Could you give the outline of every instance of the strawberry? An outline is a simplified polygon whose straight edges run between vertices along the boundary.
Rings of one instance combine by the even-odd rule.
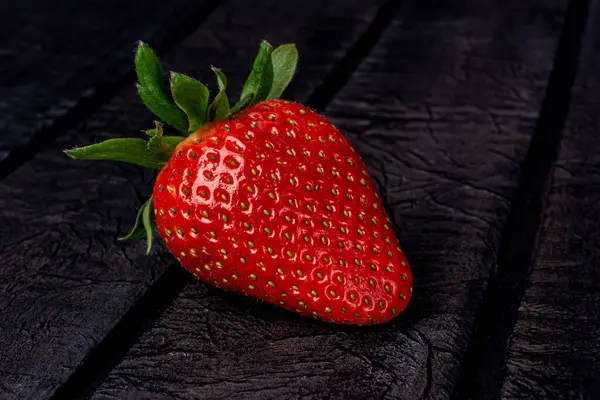
[[[203,84],[184,75],[172,73],[170,81],[173,103],[162,87],[162,68],[156,56],[146,44],[140,43],[136,55],[139,94],[146,105],[166,123],[181,131],[186,136],[164,136],[162,122],[147,132],[151,139],[113,139],[87,147],[67,150],[68,155],[76,159],[113,159],[159,169],[152,196],[142,207],[133,230],[123,240],[147,238],[149,252],[155,230],[183,267],[199,279],[220,288],[254,297],[298,313],[330,322],[362,325],[386,322],[405,309],[412,295],[412,275],[368,171],[360,157],[341,132],[322,116],[300,104],[279,99],[294,75],[298,55],[294,45],[284,45],[274,49],[263,41],[238,103],[230,109],[225,74],[213,67],[220,89],[209,106],[209,90]]]

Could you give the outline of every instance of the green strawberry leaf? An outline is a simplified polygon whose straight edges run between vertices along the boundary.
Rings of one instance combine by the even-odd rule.
[[[173,153],[175,148],[184,138],[177,136],[165,136],[161,138],[153,137],[148,142],[148,149],[153,152],[157,153],[160,157],[164,157],[167,161]]]
[[[160,61],[152,49],[145,43],[140,41],[136,50],[135,59],[135,67],[139,85],[147,87],[157,86],[162,87],[163,71]]]
[[[207,119],[209,121],[214,121],[226,118],[230,112],[230,106],[228,98],[226,92],[227,84],[227,80],[223,72],[219,68],[212,67],[212,70],[215,72],[219,89],[218,93],[209,107],[208,106]]]
[[[188,133],[194,132],[202,126],[205,121],[209,97],[209,90],[205,85],[192,78],[182,74],[171,72],[170,82],[171,86],[171,91],[176,104],[185,112],[188,118],[189,124]]]
[[[156,136],[163,136],[163,124],[159,121],[155,121],[155,127],[156,128],[143,131],[147,135],[151,138],[155,137]]]
[[[211,67],[212,71],[215,73],[217,80],[219,91],[225,91],[227,87],[227,79],[225,75],[220,69],[213,66],[214,67]]]
[[[154,52],[147,44],[140,42],[136,51],[135,58],[135,67],[139,83],[137,85],[139,95],[145,105],[156,115],[170,125],[182,132],[187,133],[188,129],[188,122],[185,113],[172,102],[163,88],[163,73],[160,61]]]
[[[215,98],[208,111],[208,119],[211,121],[215,121],[219,120],[224,119],[230,114],[230,107],[228,98],[225,92],[219,92]]]
[[[271,56],[273,71],[273,80],[272,85],[266,99],[276,99],[280,98],[295,74],[298,61],[298,52],[296,46],[293,44],[286,44],[278,47],[272,52]]]
[[[84,147],[64,150],[67,156],[77,160],[107,160],[127,162],[149,168],[160,169],[168,160],[172,153],[153,152],[148,150],[148,142],[142,139],[134,138],[117,138],[113,139],[109,139],[103,142]],[[177,138],[181,140],[184,138]]]
[[[151,137],[148,142],[147,147],[151,152],[156,153],[161,157],[166,157],[168,161],[168,159],[172,154],[175,148],[181,141],[185,139],[184,137],[176,136],[163,136],[163,125],[160,121],[155,121],[155,129],[149,130],[145,132]]]
[[[147,254],[149,254],[152,246],[153,238],[156,225],[153,210],[152,195],[142,206],[138,212],[134,226],[128,234],[124,237],[119,238],[119,240],[126,241],[146,238],[147,242]]]
[[[252,70],[243,88],[240,98],[240,102],[249,95],[254,95],[252,103],[254,104],[259,102],[265,100],[271,89],[273,78],[273,65],[271,59],[271,55],[273,48],[268,42],[263,40],[260,45],[258,53],[254,61]]]
[[[264,66],[264,69],[261,75],[259,87],[254,100],[253,99],[253,104],[256,104],[265,100],[270,92],[274,79],[274,74],[272,61],[270,56],[269,56]]]

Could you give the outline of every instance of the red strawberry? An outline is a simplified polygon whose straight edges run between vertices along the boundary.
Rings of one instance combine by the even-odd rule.
[[[412,278],[406,258],[399,245],[373,183],[362,160],[340,131],[319,114],[299,104],[281,100],[265,100],[279,97],[291,79],[295,69],[297,54],[294,45],[284,45],[273,51],[269,43],[263,42],[239,103],[230,111],[225,91],[226,83],[223,73],[216,69],[220,92],[208,108],[208,90],[200,83],[182,75],[171,75],[172,93],[178,108],[167,100],[160,86],[161,68],[157,59],[146,45],[140,44],[136,58],[140,95],[148,107],[172,126],[191,133],[185,138],[163,136],[161,123],[148,132],[152,139],[140,149],[140,139],[118,139],[66,152],[72,157],[82,159],[115,159],[160,168],[152,197],[141,210],[135,228],[126,239],[147,237],[150,246],[154,223],[167,246],[184,267],[199,279],[221,288],[259,298],[292,311],[337,323],[370,324],[386,322],[405,309],[412,295]],[[178,114],[182,109],[188,116]]]

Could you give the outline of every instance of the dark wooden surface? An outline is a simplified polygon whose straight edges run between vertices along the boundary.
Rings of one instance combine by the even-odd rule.
[[[101,341],[173,261],[162,250],[145,257],[142,243],[128,244],[116,241],[133,223],[136,211],[152,187],[153,174],[131,166],[111,163],[79,163],[68,159],[60,150],[75,145],[91,144],[107,138],[128,136],[152,125],[152,115],[141,104],[131,84],[75,128],[69,131],[0,183],[0,312],[3,317],[0,346],[3,350],[0,365],[3,377],[0,387],[0,397],[47,398],[69,377],[91,349]],[[306,49],[304,58],[314,62],[301,69],[298,78],[304,83],[293,86],[290,93],[301,99],[309,96],[366,29],[382,3],[339,0],[326,6],[299,4],[282,8],[275,2],[265,2],[259,6],[250,2],[225,3],[196,31],[164,59],[166,63],[180,66],[179,71],[193,74],[208,82],[213,82],[210,62],[228,71],[232,87],[241,87],[261,38],[265,37],[276,43],[293,40]],[[248,31],[263,14],[275,17],[262,23],[259,30]]]
[[[20,158],[29,152],[22,148],[47,130],[51,130],[54,124],[75,110],[84,111],[84,105],[100,92],[103,97],[132,70],[132,50],[137,40],[145,40],[153,43],[160,49],[185,33],[188,26],[195,26],[191,18],[199,20],[212,3],[207,0],[145,0],[137,2],[116,0],[94,1],[62,0],[58,2],[7,0],[0,3],[0,116],[0,175],[4,162],[16,150],[21,150]]]
[[[517,186],[521,164],[533,133],[553,61],[566,2],[476,1],[430,1],[413,2],[397,14],[379,42],[324,112],[350,139],[364,158],[396,223],[415,275],[415,297],[409,313],[388,326],[372,330],[336,328],[306,320],[192,282],[150,331],[146,332],[95,393],[97,399],[139,396],[146,398],[285,398],[329,396],[333,398],[450,398],[453,392],[488,277],[493,273],[501,232]]]
[[[600,378],[598,244],[598,173],[600,90],[600,1],[569,0],[273,1],[126,1],[49,3],[11,0],[0,3],[0,319],[0,399],[25,399],[322,398],[395,399],[599,398]],[[146,257],[143,244],[120,243],[115,239],[126,231],[152,185],[153,174],[125,164],[72,162],[61,153],[62,148],[134,134],[150,126],[153,118],[136,97],[131,70],[134,41],[145,38],[164,55],[165,66],[212,83],[211,63],[226,70],[232,88],[240,88],[261,37],[276,43],[294,41],[301,51],[300,71],[286,96],[317,108],[345,132],[370,167],[413,268],[416,294],[408,312],[387,325],[374,328],[339,327],[314,321],[194,282],[160,246]]]
[[[570,110],[553,177],[538,248],[532,267],[532,272],[509,349],[502,394],[505,397],[600,399],[600,260],[600,156],[597,151],[600,147],[600,19],[600,4],[596,1],[591,9],[583,43],[579,72],[573,91]]]

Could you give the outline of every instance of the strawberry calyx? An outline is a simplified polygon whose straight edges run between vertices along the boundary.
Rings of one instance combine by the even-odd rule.
[[[126,162],[157,170],[161,169],[170,159],[177,145],[205,125],[215,121],[234,118],[236,114],[265,100],[280,98],[295,74],[298,58],[298,53],[295,44],[285,44],[273,49],[272,44],[262,40],[251,71],[243,87],[239,100],[232,107],[226,93],[227,79],[224,73],[216,67],[212,67],[217,83],[218,91],[211,101],[208,86],[186,75],[174,72],[170,73],[169,80],[171,96],[169,96],[163,85],[163,71],[161,63],[154,51],[146,43],[139,41],[135,56],[135,68],[137,76],[137,90],[142,102],[163,122],[178,131],[177,135],[164,135],[163,123],[155,120],[155,128],[145,131],[148,140],[140,138],[115,138],[88,146],[63,150],[66,155],[77,160],[106,160]],[[152,204],[152,196],[139,209],[134,226],[130,232],[119,240],[134,240],[146,238],[148,244],[146,253],[150,252],[156,227]]]

